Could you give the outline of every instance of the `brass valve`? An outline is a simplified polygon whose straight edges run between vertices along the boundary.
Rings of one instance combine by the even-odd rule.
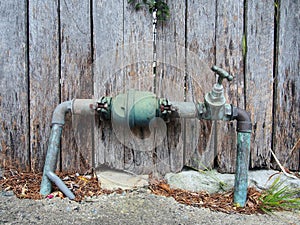
[[[226,71],[214,65],[211,69],[217,74],[219,75],[217,83],[220,85],[222,85],[223,78],[224,79],[228,79],[226,80],[231,81],[233,80],[233,76]]]

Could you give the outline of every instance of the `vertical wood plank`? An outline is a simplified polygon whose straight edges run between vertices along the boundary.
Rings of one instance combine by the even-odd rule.
[[[151,87],[153,83],[152,70],[152,16],[145,10],[136,12],[133,7],[124,2],[124,33],[123,46],[119,47],[119,43],[115,48],[119,51],[112,50],[108,56],[111,60],[113,54],[114,65],[110,62],[112,75],[106,80],[110,81],[113,80],[113,86],[109,85],[110,90],[105,92],[114,95],[124,92],[130,88],[134,88],[138,90],[144,90],[153,91]],[[169,171],[170,163],[170,150],[167,146],[174,147],[167,140],[153,152],[151,151],[142,151],[143,147],[141,143],[147,144],[145,140],[141,139],[138,143],[131,143],[135,146],[133,149],[125,146],[114,136],[113,131],[107,132],[112,127],[108,127],[105,137],[106,141],[101,142],[107,145],[104,154],[106,158],[102,163],[108,163],[115,167],[119,167],[137,173],[146,173],[159,171],[164,172]],[[176,97],[178,94],[171,88],[166,85],[170,80],[178,86],[177,78],[181,79],[181,89],[184,85],[184,79],[176,74],[167,78],[158,80],[166,89],[163,90],[165,97]],[[166,60],[165,45],[159,46],[158,60],[162,61],[160,71],[164,70],[163,64]],[[170,137],[169,141],[177,145],[174,140],[174,131],[169,133]],[[182,28],[182,46],[184,43],[184,25]],[[118,155],[123,149],[123,158],[124,166],[120,163],[122,159],[122,155]],[[172,42],[167,35],[160,38]],[[184,15],[184,9],[181,4],[179,7]],[[142,138],[143,134],[139,132],[139,137],[134,138]],[[183,88],[181,96],[183,100]],[[184,21],[184,17],[179,18]],[[171,25],[175,28],[176,25]],[[176,96],[171,95],[175,93]],[[169,34],[173,32],[171,30]]]
[[[123,92],[129,88],[152,91],[151,67],[152,17],[146,10],[136,12],[125,1],[60,1],[56,0],[44,1],[30,0],[28,7],[25,1],[3,1],[0,5],[0,49],[3,54],[0,60],[0,116],[1,120],[0,133],[0,160],[2,165],[19,164],[22,169],[42,170],[44,162],[53,110],[61,102],[75,97],[82,98],[92,98],[94,80],[95,97],[112,96]],[[251,167],[270,167],[270,154],[267,149],[273,147],[275,153],[284,166],[293,170],[299,170],[299,146],[295,146],[299,138],[300,99],[299,56],[299,1],[280,1],[278,27],[275,95],[273,103],[274,1],[261,1],[247,0],[246,27],[247,50],[245,72],[241,58],[242,2],[212,1],[205,0],[195,1],[183,1],[169,2],[172,18],[157,31],[162,45],[157,55],[160,61],[159,90],[158,94],[171,100],[183,101],[185,97],[180,90],[184,81],[181,76],[187,73],[186,101],[203,101],[203,95],[211,90],[215,78],[208,68],[215,63],[235,75],[234,83],[226,84],[226,97],[228,102],[244,108],[243,90],[246,86],[246,109],[252,113],[253,131],[251,154]],[[94,154],[96,166],[105,162],[116,168],[126,168],[134,172],[141,173],[155,170],[162,174],[168,171],[178,171],[184,163],[198,168],[201,164],[212,165],[216,147],[218,152],[218,162],[222,172],[234,172],[235,157],[235,123],[218,122],[218,138],[214,135],[215,124],[208,121],[186,120],[185,124],[180,120],[168,125],[167,139],[153,152],[140,154],[125,146],[116,138],[110,123],[98,123],[93,138],[91,127],[86,123],[78,128],[88,118],[68,118],[64,131],[62,146],[62,169],[84,169],[91,166],[92,142],[94,138],[96,150]],[[188,46],[186,67],[181,65],[182,53],[177,46]],[[95,44],[95,78],[93,81],[91,63],[93,47],[91,41],[94,37]],[[92,13],[94,22],[94,35],[91,30],[90,13]],[[272,128],[272,107],[274,103],[275,114]],[[181,141],[182,129],[186,129],[185,139]],[[178,54],[170,58],[170,51]],[[27,46],[27,30],[29,35],[29,46]],[[27,29],[27,6],[29,23]],[[29,53],[29,62],[27,62],[27,49]],[[145,56],[145,62],[138,61]],[[243,82],[243,72],[246,78]],[[90,12],[92,5],[94,10]]]
[[[215,28],[216,6],[216,1],[199,0],[201,1],[188,1],[187,16],[187,32],[186,36],[187,48],[187,62],[188,82],[190,82],[190,87],[187,91],[187,101],[195,101],[203,102],[204,98],[203,99],[204,94],[210,91],[215,81],[215,77],[209,68],[215,63]],[[214,160],[214,147],[214,131],[215,123],[208,121],[187,120],[186,128],[185,151],[185,164],[197,168],[204,167],[212,167]],[[195,60],[195,53],[199,60]]]
[[[124,91],[131,89],[142,91],[148,91],[153,92],[152,62],[149,60],[152,60],[152,15],[144,8],[138,11],[134,9],[133,5],[127,3],[127,1],[124,1],[124,37],[123,42],[125,47],[123,53],[125,57],[123,64],[126,69],[123,74],[124,84]],[[150,132],[144,129],[136,129],[123,132],[131,132],[133,138],[131,142],[132,147],[125,146],[124,151],[124,165],[125,169],[138,174],[144,173],[145,174],[153,172],[154,168],[153,153],[154,149],[144,147],[146,146],[148,141],[145,135],[150,135]]]
[[[90,3],[89,1],[61,1],[60,10],[60,17],[61,63],[61,97],[62,101],[70,100],[75,98],[90,99],[93,97],[92,53],[91,32]],[[88,170],[92,165],[93,143],[93,136],[94,118],[90,116],[73,115],[68,117],[64,129],[62,141],[62,147],[61,151],[62,157],[62,171],[73,170],[79,171]]]
[[[280,1],[279,15],[278,22],[279,22],[278,39],[278,55],[276,95],[275,116],[274,127],[275,125],[275,132],[273,138],[274,150],[277,157],[283,166],[292,170],[300,171],[300,160],[299,156],[300,152],[299,140],[300,128],[300,83],[299,56],[300,41],[299,36],[300,30],[300,26],[299,22],[300,18],[300,5],[299,1],[285,0],[287,1]],[[273,166],[278,168],[278,166],[274,161]]]
[[[59,103],[60,99],[59,92],[59,53],[58,48],[59,44],[58,29],[58,3],[56,0],[46,1],[31,0],[29,3],[29,56],[30,96],[30,145],[32,162],[32,168],[40,171],[43,167],[47,148],[47,144],[50,133],[50,128],[52,116],[52,112]]]
[[[270,166],[270,154],[269,149],[271,148],[272,128],[273,76],[274,28],[274,1],[262,1],[248,0],[247,11],[247,23],[246,27],[247,51],[245,72],[246,80],[246,108],[251,114],[253,128],[251,144],[251,152],[250,167],[257,167],[261,168]]]
[[[243,18],[244,5],[243,1],[220,1],[217,6],[216,47],[216,65],[224,69],[234,76],[234,80],[230,82],[223,80],[224,92],[227,103],[232,104],[241,108],[244,108],[244,90],[243,61],[242,48],[243,30],[244,16]],[[235,172],[235,167],[237,142],[236,141],[237,136],[236,133],[236,122],[232,122],[218,121],[217,138],[217,143],[216,143],[218,158],[217,157],[218,168],[220,172]]]
[[[184,0],[178,1],[169,1],[168,5],[170,9],[170,17],[165,23],[158,23],[157,38],[158,36],[157,59],[158,63],[157,70],[157,96],[161,98],[165,98],[171,101],[184,101],[185,97],[185,47],[186,4]],[[166,124],[167,128],[164,140],[164,142],[155,149],[155,163],[156,171],[160,174],[165,174],[170,171],[177,172],[181,170],[183,166],[184,134],[184,119],[173,119]]]
[[[27,28],[27,8],[26,1],[3,1],[0,5],[0,50],[1,54],[0,65],[0,146],[0,166],[13,166],[19,169],[30,170],[29,136],[28,94],[27,53],[27,40],[26,36]]]
[[[95,52],[94,75],[94,95],[97,99],[103,96],[114,96],[123,90],[124,84],[123,73],[121,72],[119,67],[121,63],[120,61],[122,52],[119,47],[123,45],[123,5],[127,1],[108,1],[94,0],[93,3],[94,39]],[[95,167],[105,163],[114,168],[123,169],[124,165],[124,147],[118,140],[113,131],[112,126],[110,121],[106,122],[104,121],[98,122],[97,119],[96,123],[94,139],[95,145]]]

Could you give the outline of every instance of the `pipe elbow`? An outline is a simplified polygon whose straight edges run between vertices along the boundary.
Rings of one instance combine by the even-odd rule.
[[[250,114],[245,110],[237,107],[233,107],[233,119],[236,119],[237,121],[237,132],[250,133],[251,133],[252,129],[252,126]]]
[[[67,101],[63,102],[56,107],[53,113],[52,122],[52,124],[57,124],[64,125],[65,123],[65,114],[70,111],[71,111],[72,105],[72,101]]]

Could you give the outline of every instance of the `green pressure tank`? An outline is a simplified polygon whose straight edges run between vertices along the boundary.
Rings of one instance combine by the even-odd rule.
[[[116,123],[123,125],[129,125],[130,128],[135,127],[143,127],[148,126],[151,120],[158,115],[159,109],[159,101],[157,97],[153,93],[144,91],[129,90],[127,93],[117,95],[116,97],[112,99],[111,114],[111,119]]]

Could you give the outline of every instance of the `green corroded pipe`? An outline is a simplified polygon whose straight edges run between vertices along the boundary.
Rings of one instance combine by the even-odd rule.
[[[65,122],[65,114],[69,111],[71,110],[72,102],[73,101],[66,101],[57,106],[53,114],[52,121],[52,127],[48,145],[47,153],[45,161],[42,180],[40,188],[40,193],[43,197],[51,193],[52,187],[52,186],[51,182],[47,176],[47,174],[50,170],[52,172],[55,170],[59,151],[60,149],[60,143],[63,126]]]
[[[246,202],[247,197],[248,181],[249,156],[250,154],[250,145],[251,133],[246,133],[238,132],[237,135],[237,151],[235,179],[234,192],[234,203],[241,207],[244,207]]]
[[[250,144],[252,128],[251,119],[249,114],[244,110],[239,108],[233,107],[233,118],[237,120],[237,145],[236,168],[235,176],[234,195],[234,203],[240,207],[244,207],[246,203],[247,198],[248,182],[248,173],[250,153]]]
[[[71,191],[57,175],[51,171],[50,170],[47,174],[47,176],[51,181],[55,183],[58,188],[71,200],[75,199],[75,196]]]
[[[206,104],[201,103],[197,104],[185,102],[173,102],[170,104],[162,99],[157,99],[154,94],[147,92],[138,92],[130,90],[127,94],[118,95],[113,99],[108,102],[102,100],[95,105],[93,99],[84,99],[65,102],[61,103],[55,110],[53,114],[52,127],[42,180],[40,193],[44,196],[51,193],[51,182],[47,176],[50,172],[54,172],[60,147],[60,140],[64,123],[65,114],[70,110],[74,114],[94,114],[95,110],[100,112],[104,111],[107,114],[106,117],[121,125],[127,124],[131,127],[138,126],[147,126],[151,119],[157,116],[163,116],[165,112],[169,116],[188,118],[195,118],[212,120],[215,119],[230,120],[237,119],[237,141],[238,143],[237,148],[236,171],[234,193],[234,203],[244,208],[247,198],[248,178],[248,174],[250,147],[250,142],[252,126],[250,116],[245,110],[225,104],[222,110],[218,110],[218,117],[215,118],[210,115],[215,115],[216,108],[209,108],[217,101],[216,105],[219,106],[217,99],[212,98],[213,101],[206,101]],[[160,103],[165,101],[165,105]]]
[[[59,124],[54,124],[52,127],[50,136],[49,141],[49,142],[44,168],[41,186],[40,193],[40,194],[44,196],[50,194],[52,189],[52,185],[50,180],[49,179],[46,174],[50,171],[55,171],[58,155],[60,148],[60,142],[63,126]]]
[[[95,110],[94,109],[94,99],[76,99],[72,101],[67,101],[63,102],[57,106],[53,113],[52,122],[52,127],[48,145],[47,153],[45,161],[42,180],[40,188],[40,193],[43,197],[51,193],[52,187],[51,181],[48,176],[55,171],[59,152],[60,150],[60,144],[62,132],[63,127],[65,123],[65,114],[71,111],[74,116],[75,114],[82,115],[93,115]],[[62,184],[62,180],[61,182],[58,177],[51,176],[54,177],[57,183]],[[65,189],[63,185],[59,185],[59,189]],[[68,193],[68,198],[72,199],[74,197]]]

